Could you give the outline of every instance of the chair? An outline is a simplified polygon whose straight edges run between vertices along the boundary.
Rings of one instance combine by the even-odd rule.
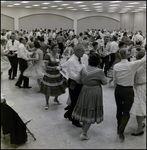
[[[13,144],[17,145],[24,144],[27,140],[27,131],[34,139],[35,140],[37,139],[35,138],[33,133],[31,133],[29,129],[28,129],[26,125],[31,121],[32,120],[30,120],[25,123],[22,120],[16,112],[8,105],[4,102],[5,103],[1,103],[1,125],[4,137],[4,139],[6,134],[10,134],[10,143]]]

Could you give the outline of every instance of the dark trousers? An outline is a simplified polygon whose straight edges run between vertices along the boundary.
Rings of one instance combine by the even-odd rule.
[[[109,63],[109,70],[113,64],[115,60],[115,53],[111,53],[110,56],[111,59]]]
[[[124,133],[125,128],[128,122],[130,117],[130,113],[129,113],[131,108],[134,101],[134,94],[133,87],[125,87],[118,85],[117,85],[115,89],[115,94],[114,92],[115,96],[116,104],[117,108],[117,112],[116,116],[117,120],[117,125],[118,133]]]
[[[107,72],[109,68],[109,56],[105,56],[107,57],[101,57],[102,61],[100,65],[103,70],[103,66],[104,68],[104,72],[106,77],[107,76]],[[104,66],[105,63],[105,68]]]
[[[63,43],[58,43],[58,44],[60,51],[60,55],[62,56],[64,48]]]
[[[65,113],[70,119],[72,117],[72,113],[74,108],[76,104],[80,93],[83,86],[82,84],[77,84],[76,82],[76,88],[74,90],[69,88],[69,91],[71,102],[69,110]],[[69,86],[72,80],[73,79],[71,79],[68,80],[68,84]],[[79,122],[73,118],[72,121],[73,122]]]
[[[22,83],[23,81],[23,87],[28,87],[29,85],[29,78],[24,76],[23,77],[23,73],[27,68],[28,66],[27,61],[21,58],[18,58],[20,73],[20,75],[17,82],[16,83],[17,86],[20,86]]]
[[[8,75],[13,78],[17,76],[17,72],[18,62],[17,54],[14,56],[10,56],[8,57],[11,67],[8,72]]]

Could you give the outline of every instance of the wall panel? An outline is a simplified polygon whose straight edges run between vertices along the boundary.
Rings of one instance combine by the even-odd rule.
[[[26,17],[19,18],[19,29],[24,29],[29,30],[37,28],[41,28],[54,29],[56,28],[61,29],[59,28],[68,29],[72,29],[73,27],[73,20],[69,18],[63,16],[51,14],[33,14],[35,15],[24,16]]]
[[[1,14],[1,29],[14,30],[14,18],[10,17],[6,15]]]
[[[82,32],[88,29],[103,29],[112,30],[117,29],[115,30],[119,29],[119,21],[108,17],[102,16],[92,16],[90,17],[86,17],[78,20],[77,24],[77,28],[78,34],[81,32]]]

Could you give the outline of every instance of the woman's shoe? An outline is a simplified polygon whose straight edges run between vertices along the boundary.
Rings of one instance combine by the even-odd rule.
[[[133,133],[130,135],[135,136],[139,136],[144,134],[144,131],[142,131],[138,133]]]
[[[45,110],[48,110],[49,106],[47,103],[45,106]]]
[[[86,135],[83,134],[83,133],[80,135],[80,139],[83,140],[89,140],[91,138],[89,137]]]
[[[54,102],[57,102],[58,105],[62,105],[61,104],[58,100],[58,98],[57,100],[55,97]]]

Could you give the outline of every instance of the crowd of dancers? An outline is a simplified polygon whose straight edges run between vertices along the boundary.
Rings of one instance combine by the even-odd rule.
[[[131,134],[133,136],[138,136],[144,134],[143,128],[145,127],[143,121],[146,116],[146,34],[144,35],[141,30],[134,33],[127,30],[122,30],[122,29],[110,31],[97,29],[89,29],[76,35],[73,29],[63,30],[61,27],[59,31],[55,28],[54,30],[41,28],[28,31],[23,29],[14,31],[4,30],[1,31],[1,79],[4,71],[8,70],[8,80],[14,80],[17,76],[18,67],[19,65],[20,74],[16,83],[15,86],[21,89],[28,89],[32,88],[29,84],[29,79],[34,78],[38,87],[38,93],[41,93],[45,95],[45,110],[49,110],[49,100],[50,96],[56,97],[53,99],[57,104],[61,104],[58,97],[66,92],[67,87],[69,92],[66,110],[64,117],[68,119],[77,127],[82,128],[82,133],[80,136],[81,140],[87,140],[90,138],[87,134],[91,124],[103,122],[103,92],[102,85],[106,85],[109,79],[114,82],[114,94],[117,108],[116,112],[117,126],[117,132],[121,141],[124,141],[125,137],[124,135],[125,129],[130,117],[130,112],[135,115],[138,124],[138,128],[136,132]],[[62,59],[66,59],[64,63],[60,63]]]

